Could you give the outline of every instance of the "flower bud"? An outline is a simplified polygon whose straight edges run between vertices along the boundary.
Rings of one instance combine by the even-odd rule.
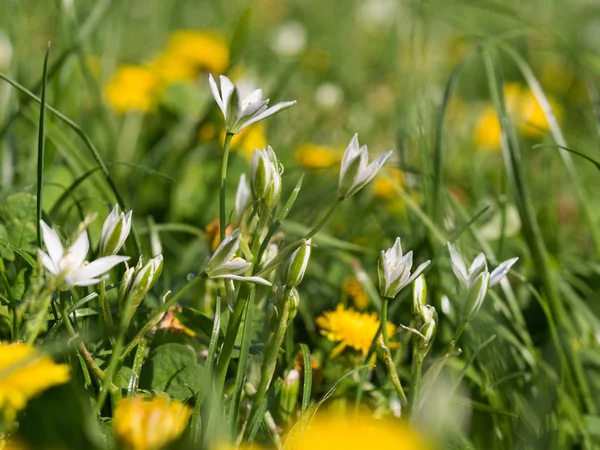
[[[131,269],[127,271],[125,277],[129,277],[122,293],[119,289],[119,299],[122,308],[130,308],[130,315],[135,311],[145,296],[154,285],[158,279],[162,271],[163,263],[163,255],[158,255],[148,261],[145,265],[141,266],[142,258],[135,268],[133,274],[128,273]]]
[[[237,219],[240,220],[245,210],[247,209],[251,202],[251,192],[246,180],[246,174],[241,174],[238,186],[236,193],[235,204],[235,208]]]
[[[116,205],[104,222],[99,243],[99,249],[101,256],[108,256],[117,254],[124,244],[131,230],[132,216],[132,211],[129,211],[127,214],[123,213],[119,214],[118,209],[118,205]]]
[[[284,376],[280,397],[280,413],[282,417],[282,421],[287,424],[294,422],[294,413],[296,409],[300,385],[300,372],[294,368],[287,372]]]
[[[267,149],[255,149],[252,157],[250,173],[251,179],[251,189],[255,200],[263,200],[267,194],[271,180],[272,164],[271,166],[268,150],[270,147]]]
[[[429,305],[424,305],[421,311],[421,317],[423,324],[420,330],[422,337],[419,337],[419,347],[420,351],[423,356],[428,352],[432,345],[437,329],[438,316],[434,307]]]
[[[413,296],[412,311],[413,315],[417,315],[421,314],[422,308],[426,305],[427,289],[426,283],[424,275],[419,275],[415,280],[413,286]]]
[[[294,287],[287,292],[287,296],[286,300],[289,302],[287,307],[289,308],[288,319],[288,323],[292,321],[295,317],[297,313],[299,306],[299,302],[300,300],[298,291]]]
[[[465,321],[471,321],[475,316],[483,303],[489,287],[490,275],[487,271],[483,271],[477,278],[475,278],[467,294],[467,298],[462,311],[462,316]]]
[[[300,284],[304,276],[310,256],[311,250],[311,239],[304,241],[302,245],[289,256],[285,271],[285,284],[287,287],[294,288]]]
[[[269,157],[271,165],[271,178],[269,186],[264,200],[265,204],[268,208],[272,208],[276,205],[279,200],[281,193],[282,185],[282,181],[281,174],[283,173],[283,169],[270,145],[268,148],[269,153]]]

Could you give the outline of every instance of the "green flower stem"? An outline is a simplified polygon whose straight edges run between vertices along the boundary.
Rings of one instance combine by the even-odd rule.
[[[466,326],[468,322],[462,319],[461,318],[461,323],[460,323],[451,340],[447,349],[446,354],[447,357],[451,356],[456,346],[456,343],[463,333]]]
[[[421,350],[417,342],[413,341],[414,342],[413,349],[413,356],[411,368],[411,398],[408,406],[409,410],[409,413],[413,413],[419,404],[419,394],[420,384],[422,376],[422,368],[425,355]]]
[[[224,240],[225,236],[226,226],[226,184],[228,160],[230,149],[231,142],[233,135],[232,133],[227,133],[224,140],[223,149],[221,171],[220,198],[220,243]]]
[[[383,339],[383,345],[382,347],[384,355],[384,361],[394,387],[401,401],[405,404],[408,402],[402,386],[395,366],[392,359],[389,347],[389,340],[387,330],[387,314],[389,299],[385,297],[382,298],[381,323],[381,332]]]
[[[249,416],[248,423],[252,424],[259,409],[267,393],[275,371],[279,351],[284,339],[288,324],[291,305],[291,301],[289,301],[289,291],[286,289],[283,294],[282,300],[283,300],[279,321],[271,339],[266,349],[261,369],[261,376],[260,381],[251,411]]]
[[[54,289],[53,284],[47,292],[48,293],[43,292],[41,296],[42,300],[42,303],[40,307],[40,311],[36,315],[33,320],[33,324],[31,327],[31,334],[29,334],[27,342],[30,344],[34,343],[41,330],[41,329],[45,322],[45,317],[50,306],[52,301],[52,293]],[[13,313],[16,318],[17,311],[15,307]],[[6,287],[9,285],[5,283]]]
[[[67,307],[66,296],[69,293],[65,291],[60,294],[60,313],[66,328],[72,339],[77,340],[78,349],[89,368],[102,383],[106,384],[107,389],[111,392],[117,392],[117,387],[112,383],[106,383],[105,374],[95,361],[93,357],[73,327],[67,312]]]
[[[131,374],[128,385],[127,396],[129,397],[135,395],[138,388],[140,375],[141,371],[144,361],[145,355],[145,351],[147,347],[148,342],[146,338],[142,338],[136,350],[132,368]]]
[[[106,282],[101,280],[99,288],[99,300],[101,308],[104,321],[106,325],[112,328],[114,323],[113,322],[112,314],[110,310],[110,306],[107,299],[106,292]]]
[[[327,213],[311,230],[303,239],[309,239],[313,237],[326,223],[334,213],[338,207],[344,199],[343,197],[337,197],[335,201],[332,205],[330,209]]]

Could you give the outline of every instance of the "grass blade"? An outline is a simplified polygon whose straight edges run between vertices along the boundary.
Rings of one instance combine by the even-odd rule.
[[[37,244],[38,248],[42,247],[41,227],[40,222],[42,219],[42,201],[43,185],[44,163],[45,129],[44,125],[45,121],[45,116],[47,76],[48,61],[50,50],[50,43],[49,41],[46,52],[43,65],[42,88],[40,104],[40,109],[38,135],[37,181],[37,219],[36,223],[37,231]]]

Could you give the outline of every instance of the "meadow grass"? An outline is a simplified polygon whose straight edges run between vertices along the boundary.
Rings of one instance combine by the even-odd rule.
[[[275,448],[363,448],[592,449],[600,446],[600,340],[598,300],[600,241],[597,210],[600,126],[598,67],[600,7],[588,1],[420,1],[414,0],[205,2],[182,0],[48,2],[5,0],[0,10],[0,155],[0,448]],[[259,115],[273,105],[282,109],[268,118]],[[262,96],[246,97],[260,87]]]

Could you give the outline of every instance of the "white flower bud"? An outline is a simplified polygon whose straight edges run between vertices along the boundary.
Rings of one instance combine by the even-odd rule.
[[[124,244],[131,230],[132,218],[132,211],[129,211],[127,214],[123,213],[119,214],[118,205],[116,205],[104,222],[99,243],[99,249],[101,256],[107,256],[117,254]]]
[[[239,181],[238,186],[236,193],[235,204],[235,209],[238,220],[240,220],[244,212],[248,207],[251,203],[251,192],[246,180],[246,175],[242,174]]]
[[[285,285],[290,288],[295,288],[300,284],[303,278],[310,258],[311,250],[311,239],[304,241],[302,245],[292,253],[288,259],[284,270],[285,276]]]
[[[419,275],[415,280],[413,284],[413,293],[412,314],[417,315],[421,314],[422,308],[426,305],[427,289],[426,283],[424,275]]]

